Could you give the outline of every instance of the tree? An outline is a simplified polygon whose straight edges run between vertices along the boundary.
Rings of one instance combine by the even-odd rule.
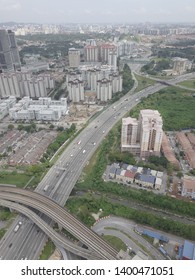
[[[14,125],[13,124],[9,124],[8,126],[8,130],[13,130],[14,129]]]

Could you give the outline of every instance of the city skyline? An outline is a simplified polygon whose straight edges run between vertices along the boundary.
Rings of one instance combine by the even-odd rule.
[[[0,14],[1,22],[15,22],[28,23],[32,22],[37,23],[54,23],[58,24],[63,23],[106,23],[110,22],[115,23],[124,23],[122,22],[135,23],[147,22],[156,23],[194,23],[195,6],[195,2],[192,0],[181,1],[181,0],[171,2],[167,0],[145,0],[147,1],[139,0],[103,0],[105,1],[100,0],[96,2],[88,0],[69,2],[70,1],[57,0],[49,3],[47,0],[35,0],[31,2],[23,0],[0,0]]]

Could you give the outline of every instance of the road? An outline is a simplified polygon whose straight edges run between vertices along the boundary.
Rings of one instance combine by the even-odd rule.
[[[84,167],[111,128],[129,111],[138,103],[141,97],[146,97],[167,86],[161,84],[157,84],[144,89],[134,95],[132,90],[113,105],[104,110],[97,118],[92,120],[89,124],[74,140],[66,149],[52,168],[48,172],[36,188],[36,192],[39,192],[51,198],[61,206],[65,205],[68,198]],[[0,255],[3,255],[5,259],[21,259],[24,254],[28,255],[29,259],[38,259],[41,252],[47,240],[47,236],[40,230],[37,234],[38,227],[23,216],[23,227],[20,236],[14,237],[13,229],[21,218],[22,217],[18,217],[0,242]],[[10,248],[9,254],[5,254],[3,248],[4,248],[14,241],[14,250]],[[183,80],[185,80],[192,76],[192,74],[183,75]],[[170,81],[176,84],[177,78],[175,78]],[[50,185],[46,191],[43,190],[46,185]],[[17,251],[17,256],[14,252]],[[96,145],[93,144],[95,141]]]
[[[61,228],[61,227],[65,229],[79,240],[89,248],[88,257],[90,257],[89,253],[91,252],[93,259],[95,258],[110,259],[116,259],[118,252],[114,249],[98,235],[82,223],[72,215],[65,209],[56,203],[52,200],[38,193],[34,192],[13,187],[0,187],[0,199],[3,199],[4,206],[7,199],[8,204],[12,203],[11,208],[13,204],[12,201],[19,203],[18,207],[22,207],[21,211],[27,216],[29,217],[33,216],[33,222],[39,225],[42,230],[43,224],[44,226],[43,230],[50,236],[55,237],[55,232],[52,228],[46,227],[45,223],[41,221],[36,213],[32,214],[32,210],[30,210],[20,205],[23,204],[39,211],[40,212],[45,214]],[[82,251],[85,257],[87,252],[83,252],[83,248],[79,251],[79,247],[74,245],[68,240],[63,241],[57,233],[56,237],[58,245],[62,245],[73,253],[79,253],[78,255],[82,256]],[[16,205],[12,208],[16,209]],[[18,232],[14,232],[15,235]],[[4,252],[6,249],[4,247]]]

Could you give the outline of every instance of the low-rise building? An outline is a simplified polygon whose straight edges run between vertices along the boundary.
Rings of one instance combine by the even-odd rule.
[[[157,177],[155,181],[155,188],[156,190],[160,190],[162,185],[162,179]]]
[[[123,177],[123,175],[121,173],[123,170],[119,168],[119,169],[116,170],[116,180],[122,181]]]
[[[152,188],[154,187],[156,177],[155,179],[155,177],[151,175],[147,175],[138,173],[136,173],[135,178],[135,183],[139,184],[140,186]]]
[[[195,199],[195,178],[191,176],[184,175],[183,179],[182,190],[181,195],[187,197],[191,197],[189,198]]]
[[[126,183],[133,183],[134,181],[135,174],[128,170],[126,170],[124,176],[126,177],[124,179]]]
[[[111,179],[115,179],[116,173],[117,168],[113,166],[111,166],[109,172],[109,178]]]
[[[39,98],[39,100],[33,100],[28,97],[25,97],[17,103],[13,108],[9,109],[9,113],[10,119],[15,120],[33,120],[33,119],[37,120],[54,121],[59,120],[62,116],[66,114],[67,110],[67,103],[66,98],[61,98],[61,100],[59,101],[52,101],[51,98]]]
[[[11,96],[7,99],[4,99],[0,100],[0,120],[4,118],[5,116],[9,114],[9,109],[13,107],[16,103],[16,98],[15,96]]]

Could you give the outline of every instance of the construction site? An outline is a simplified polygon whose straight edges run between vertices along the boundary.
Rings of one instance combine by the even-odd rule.
[[[77,125],[77,129],[81,128],[90,118],[98,112],[102,111],[104,107],[96,104],[73,104],[69,107],[69,111],[65,118],[65,121],[70,124],[72,124],[73,123]]]

